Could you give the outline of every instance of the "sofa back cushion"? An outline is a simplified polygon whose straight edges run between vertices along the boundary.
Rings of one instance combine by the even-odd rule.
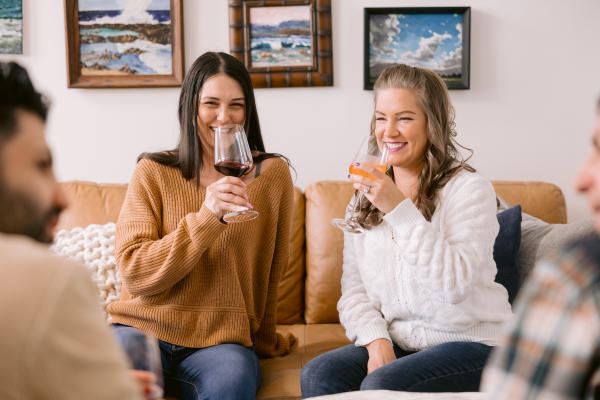
[[[311,184],[305,189],[306,207],[306,270],[305,317],[306,323],[332,323],[339,322],[337,302],[341,294],[341,287],[343,236],[342,231],[332,226],[331,218],[343,218],[346,206],[353,192],[351,182],[324,181]],[[561,190],[556,185],[542,182],[518,182],[501,181],[493,183],[496,192],[512,204],[520,204],[524,212],[553,223],[566,223],[566,204]]]
[[[61,184],[69,201],[69,206],[61,215],[58,225],[56,230],[69,229],[77,227],[86,227],[91,224],[104,224],[117,221],[121,206],[124,200],[127,188],[127,184],[99,184],[90,182],[70,181]],[[304,300],[304,276],[305,272],[304,229],[305,202],[303,193],[300,189],[294,188],[294,204],[291,227],[290,260],[288,268],[283,274],[279,287],[278,302],[278,323],[289,324],[303,322]]]

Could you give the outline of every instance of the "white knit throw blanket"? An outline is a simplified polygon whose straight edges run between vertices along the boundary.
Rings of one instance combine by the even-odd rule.
[[[110,302],[119,299],[121,283],[114,253],[115,222],[102,225],[93,224],[84,228],[78,227],[71,230],[62,230],[57,233],[54,244],[50,248],[57,254],[66,256],[83,264],[90,270],[92,277],[98,288],[102,306],[106,317],[110,321],[110,317],[105,308]]]

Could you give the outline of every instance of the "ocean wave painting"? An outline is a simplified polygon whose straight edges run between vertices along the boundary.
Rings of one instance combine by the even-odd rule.
[[[170,6],[169,0],[78,0],[79,9],[78,20],[79,26],[81,75],[119,75],[128,74],[159,75],[172,73],[172,52]]]
[[[0,3],[0,53],[7,54],[22,54],[23,50],[22,49],[22,0],[2,0]]]
[[[400,63],[427,68],[436,72],[446,80],[460,80],[462,75],[462,35],[463,27],[462,15],[454,13],[428,14],[378,14],[370,16],[369,39],[369,77],[374,82],[384,68],[393,64]]]
[[[309,66],[313,65],[313,45],[311,35],[311,12],[310,5],[304,6],[274,6],[254,7],[250,8],[250,45],[251,67]]]

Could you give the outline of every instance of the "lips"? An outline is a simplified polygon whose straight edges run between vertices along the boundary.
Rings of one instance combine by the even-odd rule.
[[[408,143],[406,142],[386,142],[385,145],[389,152],[394,152],[399,151],[406,147]]]

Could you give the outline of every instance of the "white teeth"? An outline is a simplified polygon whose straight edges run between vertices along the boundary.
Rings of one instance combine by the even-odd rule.
[[[386,146],[390,149],[396,149],[404,146],[407,143],[386,143]]]

